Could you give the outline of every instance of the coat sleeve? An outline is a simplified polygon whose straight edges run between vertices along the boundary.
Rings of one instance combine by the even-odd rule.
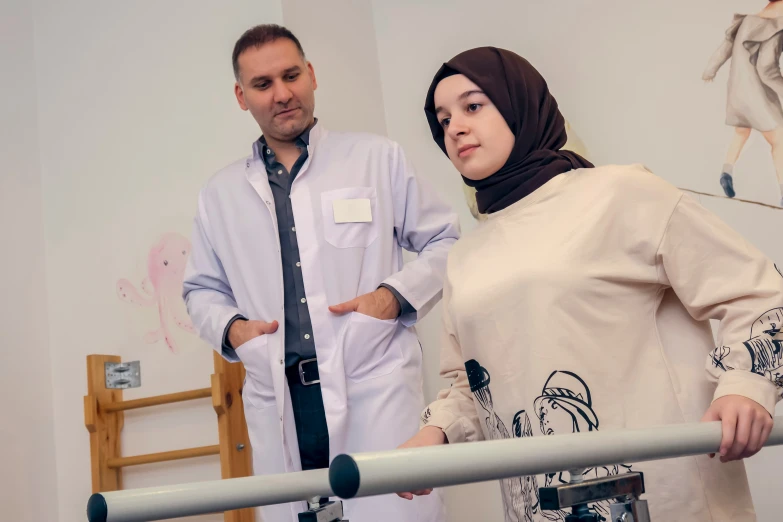
[[[416,259],[407,262],[401,270],[384,280],[383,284],[393,287],[417,311],[401,317],[405,326],[410,326],[425,316],[441,298],[446,262],[449,250],[459,237],[460,233],[458,217],[451,207],[437,195],[437,191],[417,176],[414,169],[399,145],[393,144],[390,155],[390,169],[394,210],[394,230],[400,246],[406,250],[417,253]]]
[[[458,338],[451,321],[448,311],[448,304],[450,297],[450,289],[447,282],[444,288],[443,299],[443,319],[440,364],[440,376],[451,382],[450,387],[440,391],[435,401],[430,404],[424,411],[421,417],[421,427],[434,426],[443,429],[449,443],[471,442],[484,439],[484,437],[465,368],[464,359]]]
[[[739,395],[752,399],[767,409],[772,416],[783,391],[783,332],[783,276],[772,262],[739,234],[687,195],[683,195],[671,215],[657,253],[656,262],[660,283],[671,286],[690,314],[697,320],[718,320],[719,346],[708,355],[706,363],[708,378],[716,384],[714,399],[729,395]]]
[[[226,359],[235,362],[239,360],[232,349],[227,349],[224,345],[224,331],[234,317],[242,315],[236,303],[223,266],[210,241],[209,224],[208,216],[204,208],[203,190],[199,196],[197,213],[194,220],[191,238],[192,248],[185,272],[183,286],[183,297],[197,333]]]
[[[710,58],[703,74],[703,80],[712,80],[716,75],[718,71],[732,55],[732,50],[737,32],[744,18],[745,17],[735,16],[730,27],[725,33],[725,37],[723,41]]]

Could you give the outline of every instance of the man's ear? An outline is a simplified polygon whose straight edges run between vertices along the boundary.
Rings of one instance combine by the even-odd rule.
[[[240,107],[243,111],[247,111],[248,108],[245,102],[244,96],[244,92],[240,84],[236,81],[234,91],[235,89],[235,95],[237,99],[238,103]]]
[[[312,83],[314,92],[317,88],[317,81],[316,77],[312,63],[308,61],[307,63],[307,67]]]

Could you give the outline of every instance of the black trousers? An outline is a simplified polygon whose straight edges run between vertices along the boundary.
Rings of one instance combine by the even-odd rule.
[[[307,470],[329,468],[329,438],[320,384],[304,385],[301,381],[298,371],[298,365],[286,369],[297,433],[300,456],[303,471]]]

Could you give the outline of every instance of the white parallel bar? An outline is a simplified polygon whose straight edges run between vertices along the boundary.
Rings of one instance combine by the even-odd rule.
[[[648,461],[707,454],[717,452],[722,436],[721,424],[717,422],[670,425],[653,428],[532,437],[418,448],[371,453],[336,456],[330,467],[330,483],[335,494],[343,499],[419,490],[514,477],[543,474],[624,463],[633,464]],[[783,416],[776,418],[773,430],[765,446],[783,445]]]
[[[327,497],[334,496],[329,484],[327,469],[285,474],[239,478],[109,492],[95,494],[89,499],[87,511],[89,522],[146,522],[260,506],[302,501],[306,501],[316,496]]]

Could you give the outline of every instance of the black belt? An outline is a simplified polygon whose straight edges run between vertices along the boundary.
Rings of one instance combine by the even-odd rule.
[[[300,385],[308,386],[320,383],[320,379],[317,361],[316,357],[311,359],[301,360],[299,363],[286,368],[286,375],[291,385]]]

